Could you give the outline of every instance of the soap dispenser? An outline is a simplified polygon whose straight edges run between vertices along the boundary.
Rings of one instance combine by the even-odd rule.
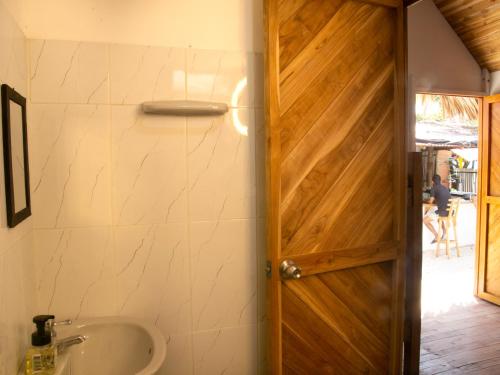
[[[32,333],[31,342],[32,340],[32,347],[27,351],[25,361],[25,375],[52,375],[55,371],[55,361],[56,351],[52,341],[51,331],[48,322],[54,319],[54,315],[38,315],[33,318],[33,321],[36,325],[36,331]]]

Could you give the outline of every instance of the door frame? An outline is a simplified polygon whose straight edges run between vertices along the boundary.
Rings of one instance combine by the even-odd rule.
[[[419,375],[419,369],[420,350],[421,336],[421,291],[422,267],[422,157],[420,152],[410,152],[408,155],[408,191],[407,214],[406,266],[405,305],[404,348],[404,374],[411,375]]]
[[[486,228],[483,229],[481,224],[488,222],[487,214],[488,210],[487,207],[491,198],[488,195],[488,188],[486,185],[489,180],[488,174],[489,170],[490,160],[491,141],[490,136],[489,121],[490,117],[489,104],[500,100],[500,94],[482,97],[480,114],[481,118],[481,125],[479,131],[479,177],[478,182],[479,186],[477,206],[479,207],[480,214],[477,221],[476,236],[476,271],[475,290],[476,296],[482,299],[500,306],[500,298],[487,292],[485,287],[486,269],[486,261],[487,241],[488,241]]]
[[[279,321],[281,316],[281,305],[280,276],[277,267],[273,267],[279,260],[274,249],[279,247],[281,235],[280,230],[280,216],[279,212],[280,190],[280,170],[278,161],[281,151],[278,147],[279,127],[274,125],[279,123],[279,90],[274,89],[279,86],[279,20],[276,15],[278,14],[278,2],[274,0],[264,0],[264,26],[266,50],[264,57],[264,73],[266,78],[264,85],[265,99],[267,103],[265,107],[266,139],[266,194],[267,198],[266,231],[266,250],[267,268],[266,289],[267,337],[267,367],[266,372],[273,374],[280,374],[282,353],[281,343],[282,339],[281,328],[273,322]],[[275,289],[272,285],[278,285]]]

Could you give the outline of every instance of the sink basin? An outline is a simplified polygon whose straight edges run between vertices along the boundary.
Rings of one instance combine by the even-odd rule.
[[[131,318],[115,317],[105,317],[73,322],[70,326],[62,327],[57,329],[57,339],[75,335],[82,335],[87,338],[85,342],[71,347],[60,354],[57,362],[55,375],[87,375],[91,374],[108,375],[151,375],[157,373],[165,360],[166,352],[166,346],[164,338],[157,328],[152,325]]]

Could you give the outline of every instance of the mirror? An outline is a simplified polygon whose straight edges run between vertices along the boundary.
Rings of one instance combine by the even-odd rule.
[[[5,189],[6,197],[7,219],[8,227],[14,227],[25,219],[31,215],[31,209],[29,179],[28,148],[27,135],[26,108],[26,99],[21,95],[4,83],[1,87],[3,143],[4,159]]]

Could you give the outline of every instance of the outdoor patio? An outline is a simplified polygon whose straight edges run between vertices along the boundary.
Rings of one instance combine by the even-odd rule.
[[[422,298],[422,335],[420,373],[424,375],[437,374],[447,375],[456,374],[498,374],[500,363],[500,330],[491,328],[500,323],[500,308],[496,306],[475,298],[473,294],[474,283],[475,251],[474,245],[461,246],[462,257],[457,257],[453,246],[451,258],[445,257],[443,249],[441,257],[435,258],[435,245],[427,246],[423,254]],[[471,210],[467,216],[462,210],[462,226],[475,225],[475,219]]]

